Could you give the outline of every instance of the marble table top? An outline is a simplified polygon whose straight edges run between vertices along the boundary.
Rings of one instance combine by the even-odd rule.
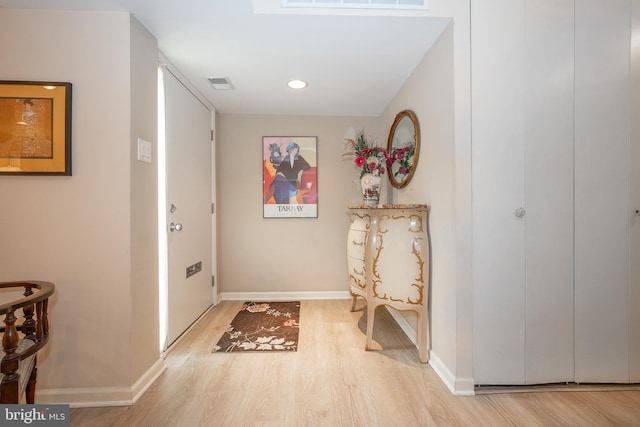
[[[424,204],[381,204],[374,206],[369,206],[362,204],[351,204],[347,205],[348,209],[424,209],[428,210],[429,209],[428,205]]]

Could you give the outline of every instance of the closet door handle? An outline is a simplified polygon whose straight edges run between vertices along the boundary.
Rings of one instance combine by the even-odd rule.
[[[524,218],[526,213],[526,210],[522,207],[515,210],[515,216],[518,218]]]

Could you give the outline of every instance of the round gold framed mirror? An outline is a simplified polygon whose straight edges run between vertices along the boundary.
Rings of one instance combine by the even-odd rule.
[[[402,188],[408,185],[414,174],[419,157],[420,147],[420,129],[417,117],[411,110],[404,110],[397,114],[390,130],[387,147],[387,151],[395,160],[388,174],[391,185],[396,188]]]

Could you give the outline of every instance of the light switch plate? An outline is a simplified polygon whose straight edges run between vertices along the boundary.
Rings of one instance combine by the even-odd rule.
[[[151,143],[142,139],[138,138],[137,143],[138,141],[138,152],[137,159],[142,162],[151,163]]]

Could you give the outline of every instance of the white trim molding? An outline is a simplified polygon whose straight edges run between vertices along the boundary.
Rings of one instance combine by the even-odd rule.
[[[457,378],[451,371],[442,361],[432,349],[429,353],[429,364],[436,373],[451,392],[453,394],[459,396],[475,395],[474,378]],[[390,310],[385,307],[396,321],[400,327],[415,346],[417,347],[417,333],[413,327],[407,322],[400,312],[394,310]]]
[[[163,359],[159,358],[131,387],[103,387],[81,388],[49,389],[36,390],[36,402],[44,404],[69,404],[71,408],[84,407],[130,406],[135,403],[142,395],[166,369],[166,365]]]
[[[468,396],[475,395],[474,378],[457,378],[432,350],[430,353],[430,360],[429,364],[451,392],[453,395],[460,396]]]
[[[339,299],[350,299],[351,297],[349,291],[319,291],[317,292],[222,292],[219,296],[219,300],[232,300],[236,301],[240,300],[247,301],[276,301],[299,300],[316,300]]]

